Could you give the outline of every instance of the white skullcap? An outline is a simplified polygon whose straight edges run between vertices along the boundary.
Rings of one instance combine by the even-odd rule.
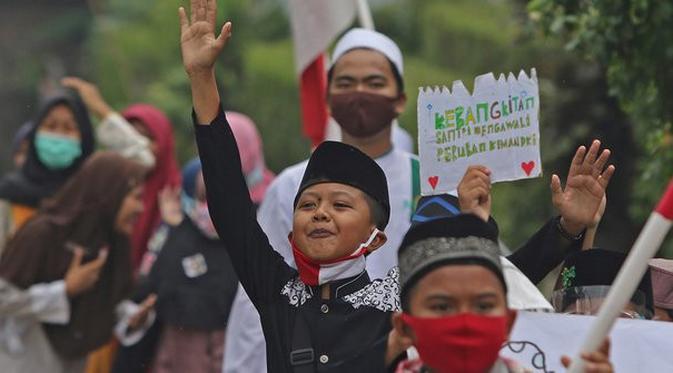
[[[360,28],[353,28],[342,36],[337,43],[332,55],[332,61],[331,66],[334,66],[337,60],[346,53],[352,50],[361,48],[370,49],[380,52],[392,62],[401,76],[403,73],[403,60],[401,51],[395,42],[385,35],[372,30]]]

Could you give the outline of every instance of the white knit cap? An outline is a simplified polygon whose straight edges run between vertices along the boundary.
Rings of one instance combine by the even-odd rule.
[[[399,74],[403,75],[403,60],[401,51],[395,42],[385,35],[372,30],[360,28],[353,28],[343,35],[337,43],[332,55],[332,61],[331,66],[334,66],[337,60],[346,53],[352,50],[361,48],[370,49],[380,52],[390,60],[395,66]]]

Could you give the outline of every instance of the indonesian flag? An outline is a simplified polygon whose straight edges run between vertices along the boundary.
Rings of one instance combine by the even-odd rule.
[[[588,332],[579,352],[592,352],[597,350],[609,333],[617,318],[628,302],[636,289],[641,279],[647,270],[649,260],[655,255],[673,224],[673,179],[666,190],[655,209],[650,215],[644,227],[640,233],[612,285],[608,294],[602,304],[591,328]],[[584,361],[577,355],[568,371],[572,373],[584,372]]]
[[[294,45],[295,64],[296,72],[300,80],[300,96],[302,112],[303,132],[312,142],[314,148],[325,139],[326,127],[329,119],[326,100],[327,84],[325,52],[334,39],[351,24],[356,14],[356,2],[352,0],[289,0],[289,8]]]

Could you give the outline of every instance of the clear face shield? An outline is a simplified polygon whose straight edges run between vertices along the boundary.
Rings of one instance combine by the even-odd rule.
[[[593,315],[597,314],[600,307],[606,298],[611,286],[601,286],[580,286],[557,290],[552,293],[552,304],[556,312],[568,314]],[[651,319],[653,313],[646,308],[645,296],[641,291],[636,290],[630,301],[620,313],[620,318],[639,319]]]

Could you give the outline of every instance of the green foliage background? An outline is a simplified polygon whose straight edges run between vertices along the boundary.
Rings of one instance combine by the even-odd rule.
[[[633,155],[637,158],[637,172],[639,176],[635,181],[631,214],[638,220],[646,219],[663,188],[673,175],[673,138],[671,134],[673,122],[673,2],[665,0],[597,0],[593,1],[571,0],[533,0],[528,5],[531,17],[544,35],[563,41],[566,49],[596,61],[605,67],[609,94],[617,98],[622,108],[633,118],[635,135],[640,151]],[[670,254],[673,250],[670,242],[666,244]]]
[[[503,240],[515,249],[554,214],[547,185],[552,172],[564,177],[574,149],[596,137],[612,149],[617,172],[608,192],[608,208],[599,233],[598,245],[618,250],[627,250],[672,171],[670,149],[673,38],[670,2],[661,0],[579,1],[534,0],[530,5],[524,0],[379,0],[372,9],[377,28],[399,42],[405,56],[405,82],[410,103],[399,121],[415,138],[417,87],[428,85],[450,85],[453,80],[461,79],[471,88],[474,76],[491,71],[497,73],[537,68],[542,98],[541,133],[544,178],[494,186],[494,215],[500,224]],[[49,53],[34,48],[35,58],[25,58],[20,70],[25,79],[11,80],[23,99],[35,100],[30,93],[44,69],[36,61],[51,55],[66,61],[63,73],[80,75],[97,83],[108,101],[118,110],[133,102],[147,102],[162,108],[174,122],[179,156],[183,162],[195,155],[190,122],[190,91],[180,60],[177,8],[187,0],[94,0],[74,2],[50,17],[60,28],[41,29],[44,45],[52,45],[65,38],[73,43],[69,48],[51,48]],[[257,123],[264,140],[267,164],[276,172],[308,156],[308,141],[301,137],[297,81],[295,75],[289,23],[282,0],[219,0],[219,20],[232,19],[235,31],[216,69],[225,107],[249,114]],[[15,117],[27,117],[29,110],[22,109]],[[643,73],[651,80],[639,80]]]

